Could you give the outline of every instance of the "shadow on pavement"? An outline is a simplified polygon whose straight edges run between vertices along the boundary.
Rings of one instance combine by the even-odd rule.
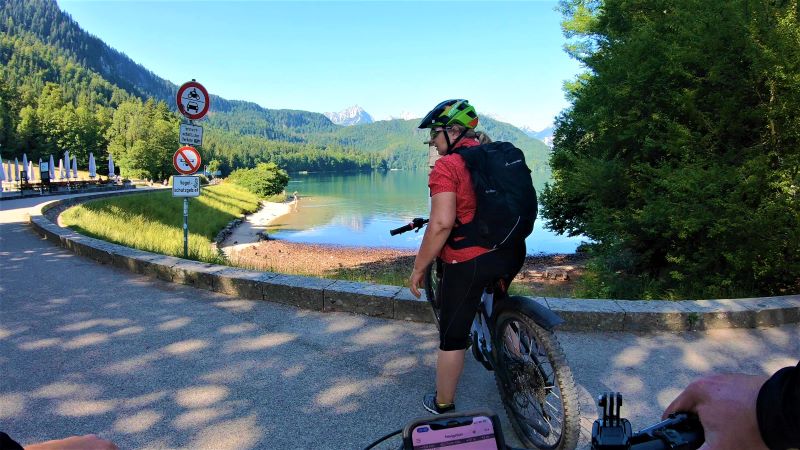
[[[342,449],[359,448],[424,413],[419,400],[432,385],[437,335],[432,325],[379,319],[363,316],[312,312],[264,302],[238,299],[130,274],[80,257],[39,238],[20,222],[0,224],[0,428],[24,443],[93,432],[116,442],[122,448],[262,449],[319,448]],[[685,333],[558,333],[580,388],[584,445],[596,413],[593,400],[603,391],[620,390],[626,400],[623,412],[637,429],[658,420],[662,409],[692,378],[712,372],[740,371],[765,374],[794,363],[800,354],[800,327],[795,325],[769,329],[732,329]],[[492,377],[469,357],[459,396],[459,408],[489,407],[505,419]]]

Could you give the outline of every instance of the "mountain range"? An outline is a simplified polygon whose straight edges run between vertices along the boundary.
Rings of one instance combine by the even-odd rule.
[[[535,130],[529,127],[521,127],[520,129],[527,135],[543,142],[547,145],[552,148],[553,144],[553,139],[554,127],[550,126],[542,130]]]
[[[329,112],[323,113],[327,118],[331,120],[334,124],[346,126],[361,124],[373,123],[374,121],[371,115],[358,105],[354,105],[337,113]]]
[[[17,87],[27,82],[25,90],[34,93],[47,83],[56,83],[66,93],[72,93],[74,105],[84,101],[97,102],[112,108],[127,95],[146,100],[150,98],[165,102],[168,108],[176,110],[174,99],[178,86],[162,78],[82,29],[69,15],[60,10],[55,0],[4,0],[0,5],[0,37],[5,35],[0,53],[3,79]],[[211,94],[212,109],[203,123],[208,140],[219,144],[207,149],[225,157],[231,169],[263,160],[276,160],[270,156],[253,154],[259,147],[274,152],[337,152],[342,155],[362,155],[374,166],[390,168],[408,168],[425,167],[427,152],[422,151],[425,133],[417,129],[414,120],[396,119],[376,121],[365,111],[356,105],[338,113],[321,113],[284,109],[269,109],[248,101],[227,99]],[[548,163],[550,149],[539,140],[532,138],[512,125],[483,116],[480,127],[496,140],[508,140],[521,147],[534,170],[549,170]],[[292,166],[296,171],[304,166]]]

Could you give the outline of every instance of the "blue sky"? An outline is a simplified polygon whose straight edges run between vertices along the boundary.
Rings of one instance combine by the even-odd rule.
[[[195,78],[212,93],[227,98],[253,101],[267,108],[285,108],[321,112],[338,111],[357,103],[378,120],[405,114],[419,118],[443,98],[467,98],[480,113],[488,113],[513,124],[539,130],[551,124],[555,115],[568,105],[561,87],[581,70],[580,65],[564,53],[559,14],[554,1],[481,2],[477,1],[355,1],[351,2],[313,1],[278,2],[274,1],[112,1],[58,0],[60,7],[74,18],[81,27],[158,75],[178,85]]]

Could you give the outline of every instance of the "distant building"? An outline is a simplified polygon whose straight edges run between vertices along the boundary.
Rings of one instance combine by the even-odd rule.
[[[435,146],[429,146],[428,164],[430,168],[433,168],[435,163],[440,157],[437,150]]]

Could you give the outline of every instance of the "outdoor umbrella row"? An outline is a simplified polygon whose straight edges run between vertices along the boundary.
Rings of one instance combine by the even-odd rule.
[[[59,159],[59,179],[78,178],[77,159],[75,156],[69,157],[69,152],[66,151],[63,159]],[[15,157],[13,169],[10,160],[6,162],[6,167],[4,172],[0,159],[0,182],[5,181],[13,181],[17,182],[21,180],[19,159]],[[33,161],[28,161],[26,153],[22,155],[22,170],[26,172],[27,177],[29,181],[35,181],[35,173],[33,169]],[[89,160],[89,177],[93,178],[97,176],[96,171],[96,160],[90,151]],[[56,179],[54,159],[51,154],[49,160],[49,179]],[[116,176],[113,158],[109,153],[108,161],[109,177],[113,178]],[[41,158],[39,164],[40,168],[42,164]]]

